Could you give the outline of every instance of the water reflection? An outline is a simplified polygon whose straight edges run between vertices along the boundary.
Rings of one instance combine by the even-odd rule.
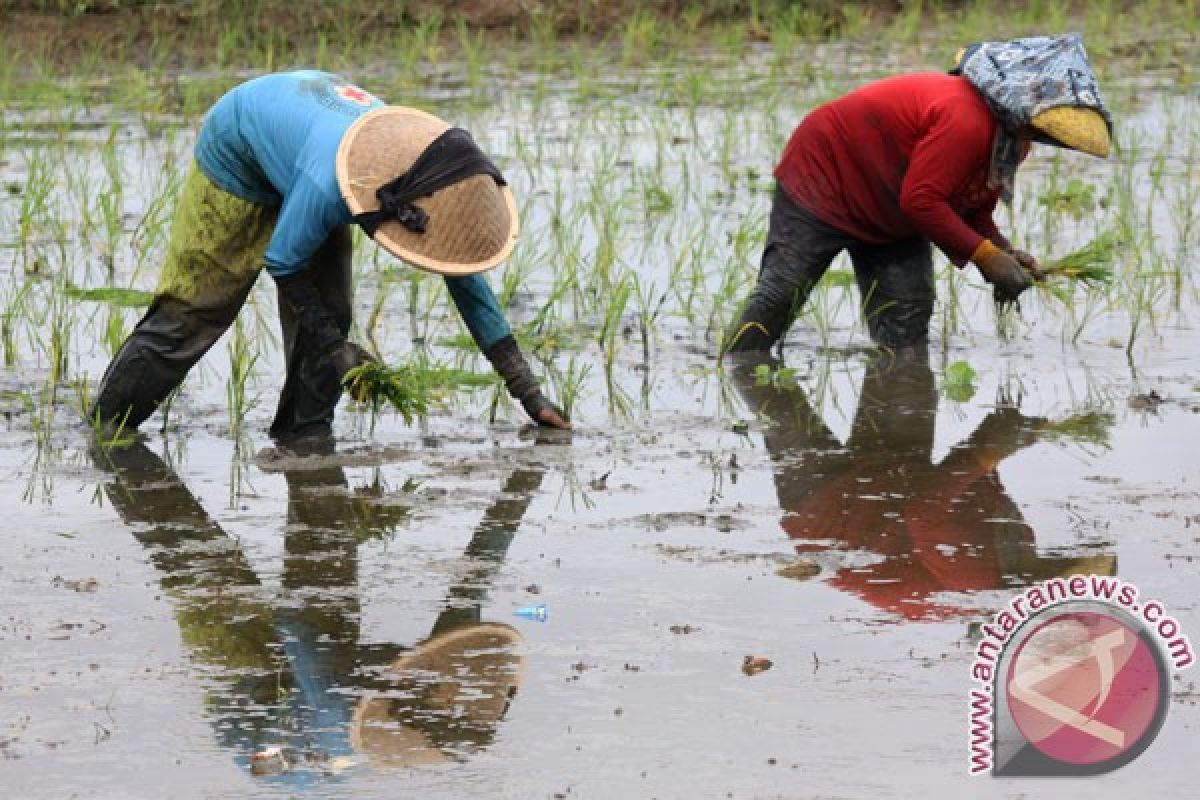
[[[405,766],[464,758],[492,741],[518,687],[523,670],[519,632],[507,625],[481,620],[481,609],[490,583],[542,479],[541,470],[515,469],[497,499],[486,511],[464,553],[464,571],[448,593],[427,639],[412,646],[361,641],[357,551],[361,542],[404,523],[410,509],[350,488],[341,467],[287,470],[288,509],[281,597],[263,586],[235,540],[210,517],[169,465],[140,443],[124,449],[93,449],[93,459],[111,475],[104,488],[109,500],[148,552],[172,605],[184,642],[207,681],[207,704],[220,744],[235,751],[239,763],[294,787],[312,784],[365,759],[376,765]]]
[[[1053,427],[1044,419],[1026,416],[1013,404],[1002,403],[937,464],[932,459],[938,394],[926,349],[912,348],[896,353],[878,353],[867,366],[850,434],[843,445],[829,430],[803,390],[794,385],[778,386],[755,370],[757,363],[741,363],[734,368],[738,389],[751,408],[773,420],[763,436],[773,463],[777,496],[785,513],[781,523],[800,553],[851,552],[859,557],[842,556],[829,582],[879,608],[908,619],[941,618],[967,612],[964,593],[1028,584],[1059,575],[1081,573],[1115,574],[1116,558],[1110,554],[1076,557],[1039,553],[1034,532],[1002,484],[996,468],[1004,459],[1037,442],[1040,433]]]

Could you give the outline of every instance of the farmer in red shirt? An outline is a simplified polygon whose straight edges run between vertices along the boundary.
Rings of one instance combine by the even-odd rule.
[[[894,348],[925,340],[934,300],[931,242],[959,267],[974,261],[999,302],[1013,302],[1039,275],[1035,258],[1014,248],[991,217],[998,200],[1010,200],[1015,170],[1035,140],[1105,157],[1111,147],[1111,122],[1078,35],[983,43],[964,50],[951,74],[925,73],[899,76],[871,83],[809,113],[794,132],[775,171],[777,184],[758,281],[732,331],[727,351],[767,350],[784,335],[810,292],[839,251],[850,252],[870,334],[880,344]]]

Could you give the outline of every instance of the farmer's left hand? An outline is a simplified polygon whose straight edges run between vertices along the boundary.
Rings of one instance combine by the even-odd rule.
[[[546,397],[539,389],[521,400],[522,405],[528,415],[541,426],[567,430],[572,429],[572,425],[562,410]]]
[[[541,426],[570,430],[571,426],[565,414],[552,403],[542,392],[514,337],[510,333],[487,348],[483,353],[498,374],[503,377],[510,396],[519,401],[529,416]]]
[[[1037,258],[1026,252],[1015,248],[1011,253],[1021,267],[1025,269],[1036,281],[1043,281],[1047,278],[1040,268],[1040,264]]]
[[[357,367],[377,361],[373,355],[357,344],[346,340],[334,351],[331,357],[331,361],[338,377],[338,381],[357,403],[367,403],[368,397],[365,387],[357,387],[349,384],[346,379],[346,374]]]

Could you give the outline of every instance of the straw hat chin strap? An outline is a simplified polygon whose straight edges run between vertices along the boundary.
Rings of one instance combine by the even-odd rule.
[[[506,181],[495,165],[478,147],[469,133],[461,128],[449,128],[430,143],[406,172],[377,189],[376,196],[380,204],[380,209],[359,213],[352,218],[369,235],[373,235],[382,224],[389,220],[396,220],[412,233],[425,234],[429,221],[429,215],[425,210],[415,205],[414,201],[475,175],[484,174],[493,178],[498,186],[507,186]]]

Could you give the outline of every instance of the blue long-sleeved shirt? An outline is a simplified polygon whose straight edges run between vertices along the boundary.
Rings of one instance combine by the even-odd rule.
[[[336,228],[350,223],[352,215],[338,188],[335,167],[336,154],[343,135],[359,116],[384,104],[378,98],[332,74],[310,69],[264,76],[239,85],[224,95],[206,115],[194,152],[200,170],[221,189],[248,201],[280,209],[264,260],[267,271],[276,278],[304,270],[315,251]],[[445,278],[449,293],[481,351],[511,332],[496,297],[482,275]]]

